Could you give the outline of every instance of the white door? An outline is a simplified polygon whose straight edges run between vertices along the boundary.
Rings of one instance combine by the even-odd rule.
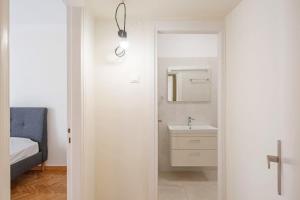
[[[243,0],[227,18],[226,23],[227,47],[226,51],[227,57],[227,105],[226,118],[227,124],[226,128],[227,162],[227,200],[300,200],[300,84],[300,42],[299,38],[300,32],[300,0]],[[277,140],[282,140],[282,196],[277,193],[277,164],[272,162],[271,169],[267,169],[267,155],[277,155]]]
[[[282,67],[283,85],[282,91],[283,107],[283,128],[281,134],[283,145],[283,159],[282,180],[283,178],[282,186],[283,194],[282,198],[277,198],[284,200],[300,200],[300,121],[300,36],[300,0],[284,0],[287,2],[283,8],[284,10],[284,25],[280,26],[284,28],[284,36],[285,40],[284,51],[285,55]]]

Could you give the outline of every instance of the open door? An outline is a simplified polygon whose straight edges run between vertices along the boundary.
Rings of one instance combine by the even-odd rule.
[[[300,49],[300,42],[299,38],[300,32],[300,2],[296,0],[281,0],[277,1],[267,0],[244,0],[227,18],[226,25],[227,33],[227,112],[226,116],[227,166],[227,200],[300,200],[300,192],[299,188],[300,182],[300,122],[300,59],[299,55]],[[281,157],[277,157],[280,153],[277,143],[279,139],[281,143]],[[270,169],[268,169],[268,158],[270,162]]]
[[[81,186],[82,184],[82,149],[82,133],[83,120],[82,109],[82,93],[81,86],[82,82],[81,77],[81,56],[82,22],[82,8],[69,6],[68,9],[68,92],[68,118],[70,130],[69,136],[70,138],[70,142],[68,146],[68,199],[73,200],[81,200],[84,192]],[[9,0],[0,0],[0,175],[1,179],[0,184],[0,200],[10,200],[10,176],[9,153],[9,126],[10,122],[9,115],[9,78],[8,31],[9,17],[8,13],[9,9]]]

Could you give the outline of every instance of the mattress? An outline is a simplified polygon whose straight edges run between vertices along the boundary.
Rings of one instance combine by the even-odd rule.
[[[10,164],[12,165],[18,162],[34,155],[38,153],[39,151],[39,147],[38,143],[31,140],[27,138],[11,137],[10,140]]]

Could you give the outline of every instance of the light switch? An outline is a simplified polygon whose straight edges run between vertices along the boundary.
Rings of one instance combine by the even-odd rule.
[[[140,75],[138,74],[131,74],[129,79],[129,83],[140,83]]]

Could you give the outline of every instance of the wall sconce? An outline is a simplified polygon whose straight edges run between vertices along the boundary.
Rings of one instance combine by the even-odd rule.
[[[123,57],[126,53],[126,51],[129,46],[128,39],[127,41],[126,23],[126,19],[127,15],[126,10],[126,5],[124,1],[120,2],[122,3],[119,3],[116,9],[115,14],[115,19],[118,29],[118,35],[120,39],[119,44],[115,50],[115,55],[119,57]],[[123,29],[122,30],[118,22],[118,13],[119,9],[122,5],[124,9],[123,27]]]

